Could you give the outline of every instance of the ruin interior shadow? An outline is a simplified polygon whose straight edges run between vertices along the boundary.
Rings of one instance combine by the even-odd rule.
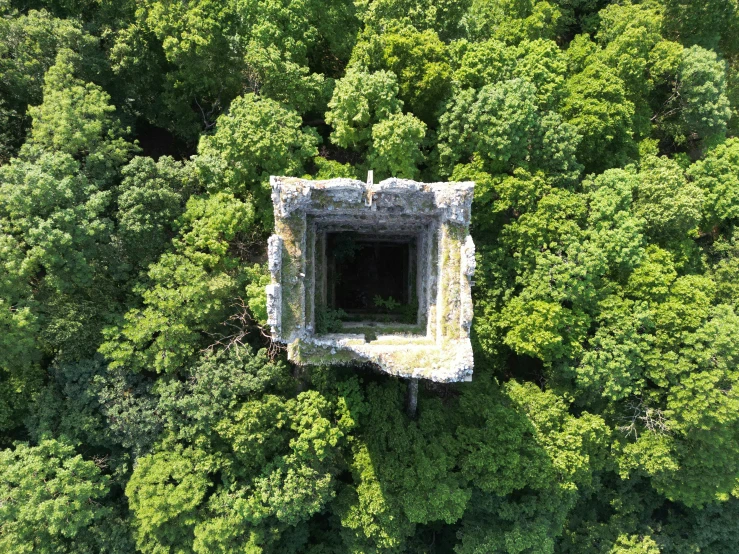
[[[378,237],[369,235],[350,233],[330,233],[327,237],[327,270],[329,306],[334,309],[343,310],[350,319],[370,321],[382,320],[391,321],[401,320],[401,307],[410,303],[413,285],[411,271],[413,264],[411,257],[415,250],[415,237]]]

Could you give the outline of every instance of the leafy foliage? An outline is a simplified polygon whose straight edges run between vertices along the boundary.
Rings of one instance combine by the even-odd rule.
[[[57,552],[61,550],[72,552],[82,552],[100,548],[101,528],[95,533],[95,526],[105,526],[105,519],[112,515],[111,508],[100,503],[109,491],[109,478],[102,474],[93,462],[84,460],[69,445],[52,440],[47,440],[34,447],[19,442],[13,450],[5,450],[0,453],[0,473],[2,477],[0,488],[4,500],[0,518],[3,533],[0,542],[4,550],[16,552]],[[109,545],[115,537],[111,533]]]
[[[734,552],[739,506],[739,229],[739,10],[732,0],[603,3],[590,0],[374,0],[269,0],[98,2],[83,0],[35,0],[29,4],[0,0],[0,550],[11,552],[345,553],[509,553]],[[476,369],[471,384],[420,383],[416,418],[405,414],[406,383],[359,366],[292,367],[267,332],[265,244],[273,226],[269,175],[362,178],[370,169],[379,177],[476,181],[471,230],[478,250],[472,334]],[[415,323],[419,305],[378,298],[378,308]],[[318,332],[340,332],[344,314],[317,306]],[[353,236],[335,242],[337,257],[356,254]]]
[[[329,109],[326,114],[326,121],[333,127],[331,141],[344,148],[367,148],[371,140],[373,126],[399,112],[403,104],[397,99],[398,90],[397,78],[393,73],[382,71],[371,73],[350,69],[343,78],[337,81],[332,98],[328,105]]]
[[[184,362],[192,357],[197,346],[202,345],[210,327],[224,320],[230,308],[229,301],[233,299],[243,282],[243,277],[237,270],[239,259],[229,254],[229,244],[254,220],[254,210],[250,204],[237,200],[230,194],[218,193],[207,197],[194,197],[189,200],[186,209],[179,222],[181,234],[175,241],[174,252],[163,254],[158,262],[149,268],[148,273],[152,286],[139,288],[144,305],[143,309],[134,308],[125,315],[123,327],[107,329],[108,340],[101,347],[101,351],[110,358],[112,367],[126,367],[140,371],[170,372],[178,370]]]
[[[298,175],[302,173],[304,162],[317,154],[316,147],[318,140],[314,133],[302,130],[300,116],[272,100],[250,94],[234,99],[229,112],[218,119],[215,133],[201,138],[195,163],[200,180],[208,191],[222,191],[249,197],[259,209],[260,216],[269,222],[268,185],[269,174]]]
[[[17,153],[27,134],[30,122],[28,107],[42,103],[45,73],[55,64],[57,55],[62,50],[73,50],[82,54],[86,78],[100,70],[103,56],[96,48],[96,38],[85,32],[80,22],[68,19],[57,19],[45,10],[31,10],[22,14],[10,7],[10,3],[2,3],[0,7],[4,16],[0,21],[0,41],[2,52],[0,67],[0,86],[2,101],[0,105],[0,135],[2,142],[0,149],[0,160],[4,162]]]

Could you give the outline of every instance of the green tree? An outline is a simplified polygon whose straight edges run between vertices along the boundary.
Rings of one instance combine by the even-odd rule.
[[[708,295],[694,287],[707,285],[705,278],[687,276],[676,280],[671,286],[668,298],[656,309],[656,348],[664,353],[659,358],[671,360],[668,364],[660,363],[650,355],[647,365],[650,378],[663,386],[660,395],[653,393],[632,406],[632,422],[628,429],[639,434],[636,440],[624,446],[620,462],[622,474],[638,471],[651,476],[656,489],[670,499],[679,500],[689,506],[700,506],[716,500],[726,500],[734,488],[738,469],[732,444],[736,444],[736,396],[732,393],[735,376],[732,368],[737,354],[733,337],[737,331],[737,316],[729,305],[710,308]]]
[[[574,156],[579,138],[574,126],[564,122],[556,113],[540,113],[537,106],[536,87],[524,79],[513,79],[499,83],[487,85],[478,91],[471,89],[463,90],[450,105],[441,118],[438,136],[438,155],[441,175],[450,175],[456,164],[477,160],[482,170],[490,174],[513,172],[516,167],[548,170],[554,179],[566,182],[577,177],[581,169]]]
[[[649,3],[639,4],[626,3],[622,5],[610,5],[599,12],[600,25],[595,38],[603,48],[594,57],[612,69],[623,82],[628,99],[634,104],[633,130],[637,137],[649,135],[651,131],[653,111],[649,101],[653,99],[655,85],[665,71],[665,50],[668,45],[673,45],[681,50],[681,46],[663,40],[661,34],[663,20],[662,11],[658,5]]]
[[[396,22],[387,22],[383,33],[379,35],[369,30],[359,40],[353,51],[350,67],[374,72],[379,71],[391,71],[397,77],[398,87],[398,95],[405,108],[427,124],[433,126],[439,110],[451,92],[451,83],[452,71],[447,47],[433,30],[420,31],[412,26]]]
[[[74,62],[80,58],[71,51],[66,49],[59,52],[56,62],[45,75],[43,93],[44,100],[42,104],[29,109],[29,115],[33,118],[30,136],[21,152],[21,159],[32,159],[40,152],[51,151],[72,156],[83,164],[83,173],[99,187],[109,184],[122,164],[128,159],[135,149],[124,137],[127,132],[113,115],[116,109],[110,102],[110,96],[97,85],[85,82],[75,77]]]
[[[118,189],[117,208],[117,236],[120,240],[129,263],[138,268],[145,268],[157,259],[167,248],[175,234],[173,223],[184,211],[187,199],[197,188],[192,165],[174,161],[171,157],[162,157],[157,162],[147,157],[134,157],[121,171],[123,179]]]
[[[288,370],[283,363],[269,361],[264,350],[255,353],[248,347],[235,346],[232,350],[207,353],[187,370],[188,380],[173,380],[160,384],[157,391],[159,395],[158,409],[169,429],[183,439],[191,439],[196,433],[206,437],[214,432],[218,422],[239,409],[244,402],[257,400],[265,393],[291,392]],[[248,461],[248,450],[244,450],[245,462],[253,467],[256,463]]]
[[[421,121],[411,114],[394,114],[372,127],[372,147],[369,153],[367,162],[369,167],[373,168],[381,176],[408,178],[415,178],[418,174],[418,165],[423,161],[423,155],[419,148],[426,133],[426,125]]]
[[[383,24],[397,20],[408,20],[413,27],[422,31],[429,29],[436,31],[444,41],[457,36],[462,33],[462,19],[470,3],[470,0],[433,2],[426,0],[383,0],[371,2],[363,0],[356,3],[358,8],[358,15],[367,27],[375,29],[381,29]]]
[[[198,131],[209,129],[237,96],[245,91],[265,96],[304,112],[320,102],[323,96],[323,76],[309,69],[309,60],[318,37],[317,28],[335,33],[328,44],[338,46],[352,42],[344,34],[352,29],[351,14],[336,8],[323,9],[323,2],[273,0],[266,2],[248,1],[242,2],[230,1],[225,3],[201,1],[186,5],[174,5],[156,0],[149,0],[136,9],[136,23],[119,34],[115,50],[117,65],[121,70],[137,67],[165,67],[161,108],[166,111],[172,130],[188,138],[196,138]],[[153,43],[149,50],[162,49],[165,64],[146,55],[139,61],[140,43]]]
[[[709,2],[697,2],[689,0],[667,0],[664,4],[666,33],[677,38],[687,46],[698,45],[702,47],[716,50],[723,46],[731,50],[732,45],[736,49],[735,35],[739,18],[739,12],[735,3],[722,0],[713,0]]]
[[[214,461],[201,450],[177,448],[171,451],[163,451],[140,459],[138,464],[127,485],[126,492],[130,506],[136,517],[136,540],[138,548],[144,552],[156,552],[164,549],[182,552],[193,552],[192,547],[194,528],[199,519],[198,508],[203,501],[212,482],[208,474],[214,466]]]
[[[640,180],[635,189],[634,211],[636,215],[644,219],[646,223],[645,231],[654,241],[663,243],[673,239],[684,238],[688,233],[697,229],[700,220],[703,197],[701,189],[692,183],[687,182],[683,171],[676,162],[665,157],[648,157],[641,163]]]
[[[451,50],[454,62],[454,72],[453,77],[455,85],[462,89],[471,88],[480,89],[485,85],[511,78],[515,59],[513,50],[498,40],[491,39],[484,41],[458,41],[453,44]]]
[[[498,173],[524,161],[526,156],[526,145],[529,133],[536,123],[535,88],[525,81],[519,79],[484,86],[477,95],[472,89],[461,93],[441,119],[441,127],[439,133],[439,151],[443,171],[448,175],[456,163],[468,160],[475,153],[483,162],[483,166],[489,173]]]
[[[514,66],[513,75],[528,81],[536,87],[537,103],[541,110],[555,108],[563,98],[565,81],[567,70],[567,64],[566,55],[560,49],[554,41],[539,39],[532,41],[525,41],[520,44],[517,50],[518,58]]]
[[[717,300],[720,302],[735,305],[737,299],[739,299],[739,283],[736,283],[733,277],[739,265],[739,252],[737,249],[737,232],[735,229],[732,235],[726,239],[720,236],[713,246],[713,252],[715,259],[710,272],[716,284],[717,290]]]
[[[72,444],[82,444],[105,448],[112,446],[93,382],[104,370],[100,357],[73,363],[60,363],[48,369],[49,378],[44,387],[34,398],[35,402],[30,415],[26,418],[26,426],[34,440],[38,443],[49,437],[56,437]]]
[[[302,122],[297,113],[284,107],[274,100],[248,94],[237,98],[233,101],[228,112],[218,119],[215,133],[201,137],[195,162],[197,173],[202,184],[209,191],[225,191],[254,202],[266,227],[271,225],[271,207],[269,203],[270,194],[268,180],[270,175],[301,175],[306,161],[317,154],[318,137],[309,129],[302,129]]]
[[[3,505],[0,511],[0,525],[3,531],[0,541],[2,549],[9,552],[86,552],[92,550],[103,550],[93,529],[111,515],[111,509],[102,503],[109,490],[110,481],[92,461],[85,461],[70,445],[52,440],[41,441],[39,446],[32,447],[25,443],[17,443],[14,448],[0,451],[0,492],[3,498]]]
[[[705,198],[703,205],[703,219],[705,230],[709,230],[714,226],[734,224],[739,216],[739,139],[733,138],[717,146],[709,151],[703,160],[699,160],[689,168],[687,175],[701,190]]]
[[[659,114],[659,122],[668,134],[672,135],[678,144],[690,140],[706,139],[716,135],[721,136],[725,133],[727,124],[731,116],[729,101],[726,95],[726,63],[718,59],[715,52],[696,46],[684,50],[679,65],[673,92],[666,105],[666,112]]]
[[[382,71],[371,73],[350,69],[342,79],[338,80],[326,114],[326,122],[332,126],[331,141],[344,148],[363,150],[371,145],[373,126],[387,119],[392,115],[400,113],[403,103],[397,99],[398,90],[397,79],[393,73]]]
[[[196,365],[187,381],[169,383],[162,390],[160,406],[170,432],[153,453],[141,459],[125,490],[136,518],[138,548],[145,552],[155,552],[163,548],[173,548],[185,552],[231,552],[245,545],[251,550],[272,549],[294,553],[304,548],[306,537],[302,531],[310,518],[325,508],[334,496],[341,449],[345,447],[348,433],[357,425],[352,412],[359,392],[356,380],[345,381],[331,388],[335,401],[315,389],[287,398],[278,393],[291,392],[284,366],[269,363],[263,351],[256,354],[243,347],[221,355],[207,355]],[[197,447],[185,446],[181,443],[197,443]],[[209,400],[216,410],[207,409]]]
[[[624,164],[634,152],[632,121],[634,110],[633,104],[627,97],[623,82],[614,72],[598,62],[589,64],[582,72],[571,77],[567,83],[567,96],[562,106],[562,113],[568,122],[575,126],[583,138],[578,147],[578,160],[584,164],[586,172],[599,171]]]
[[[353,449],[351,470],[354,477],[354,485],[343,489],[338,498],[338,512],[342,520],[344,541],[350,551],[402,552],[417,525],[440,521],[450,524],[460,520],[470,496],[466,481],[456,467],[457,443],[453,436],[450,422],[444,418],[444,409],[438,400],[430,400],[421,406],[419,421],[409,421],[403,410],[402,388],[389,384],[382,387],[371,387],[367,392],[368,413],[363,432]]]
[[[471,508],[462,521],[457,552],[466,553],[485,551],[518,552],[527,551],[545,553],[554,551],[554,539],[562,533],[568,512],[573,508],[577,495],[575,491],[592,489],[592,472],[603,467],[609,430],[600,417],[585,412],[578,418],[567,413],[567,402],[550,392],[542,392],[532,383],[522,384],[512,381],[502,391],[490,382],[478,382],[478,389],[465,394],[462,406],[467,416],[461,429],[468,453],[465,460],[480,486],[481,493],[471,498]],[[499,402],[480,413],[479,395],[498,398]]]
[[[29,110],[33,120],[31,133],[19,156],[0,168],[0,227],[1,238],[0,264],[4,275],[1,305],[4,333],[9,342],[0,365],[3,371],[3,410],[5,418],[29,400],[28,395],[35,391],[41,380],[37,364],[43,354],[77,359],[89,356],[95,351],[103,322],[110,316],[115,300],[113,278],[120,268],[111,244],[112,222],[108,216],[112,197],[111,190],[119,168],[133,151],[132,145],[125,141],[107,94],[98,87],[74,78],[73,52],[63,49],[45,76],[42,104]]]
[[[46,11],[30,10],[22,15],[10,7],[8,2],[0,6],[3,16],[0,20],[0,123],[0,163],[5,163],[16,153],[22,144],[31,122],[27,108],[42,103],[43,97],[44,75],[55,64],[58,53],[64,49],[72,49],[82,54],[86,77],[98,71],[103,59],[96,51],[96,38],[85,32],[79,22],[69,19],[57,19]]]
[[[0,328],[2,332],[0,342],[3,352],[0,362],[0,430],[5,431],[17,428],[21,422],[34,395],[43,383],[43,373],[39,364],[41,360],[41,353],[38,341],[39,326],[38,318],[29,307],[20,305],[22,297],[17,294],[22,291],[22,285],[10,293],[4,291],[0,300]],[[8,244],[7,237],[0,237],[0,240]]]
[[[192,197],[178,223],[180,234],[173,242],[174,251],[163,255],[158,262],[150,266],[148,273],[151,284],[138,290],[143,302],[143,308],[134,308],[127,312],[121,325],[106,329],[106,341],[101,347],[101,352],[111,360],[111,367],[123,367],[137,371],[173,372],[179,370],[183,364],[191,359],[198,346],[203,346],[215,326],[226,321],[233,308],[232,304],[244,284],[243,275],[239,270],[239,259],[230,254],[230,244],[254,222],[254,209],[252,205],[235,199],[232,195],[221,192],[209,196]],[[211,342],[224,335],[210,335]]]
[[[469,36],[477,40],[492,37],[514,45],[524,40],[549,39],[554,39],[566,21],[562,19],[562,10],[555,4],[544,1],[536,2],[528,0],[521,1],[513,0],[491,3],[484,0],[473,0],[468,11],[463,20]]]

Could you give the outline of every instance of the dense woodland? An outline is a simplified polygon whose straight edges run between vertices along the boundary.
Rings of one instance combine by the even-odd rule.
[[[554,553],[731,553],[739,548],[739,9],[737,0],[662,0],[639,3],[571,0],[0,0],[0,552],[6,553]],[[472,231],[478,250],[473,337],[476,367],[473,382],[453,385],[421,384],[416,418],[404,411],[406,383],[364,367],[294,368],[265,330],[265,244],[274,224],[267,177],[274,174],[317,177],[364,177],[369,168],[379,177],[476,181]]]

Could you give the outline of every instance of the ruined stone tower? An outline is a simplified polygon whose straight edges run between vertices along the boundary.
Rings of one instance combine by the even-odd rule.
[[[268,318],[274,340],[287,344],[289,360],[299,364],[310,365],[368,362],[393,375],[444,382],[471,380],[473,361],[469,332],[472,318],[471,281],[475,267],[474,245],[468,232],[474,183],[469,182],[447,183],[423,183],[392,178],[375,184],[348,179],[320,181],[272,176],[271,181],[276,233],[270,238],[268,251],[271,283],[267,288]]]

